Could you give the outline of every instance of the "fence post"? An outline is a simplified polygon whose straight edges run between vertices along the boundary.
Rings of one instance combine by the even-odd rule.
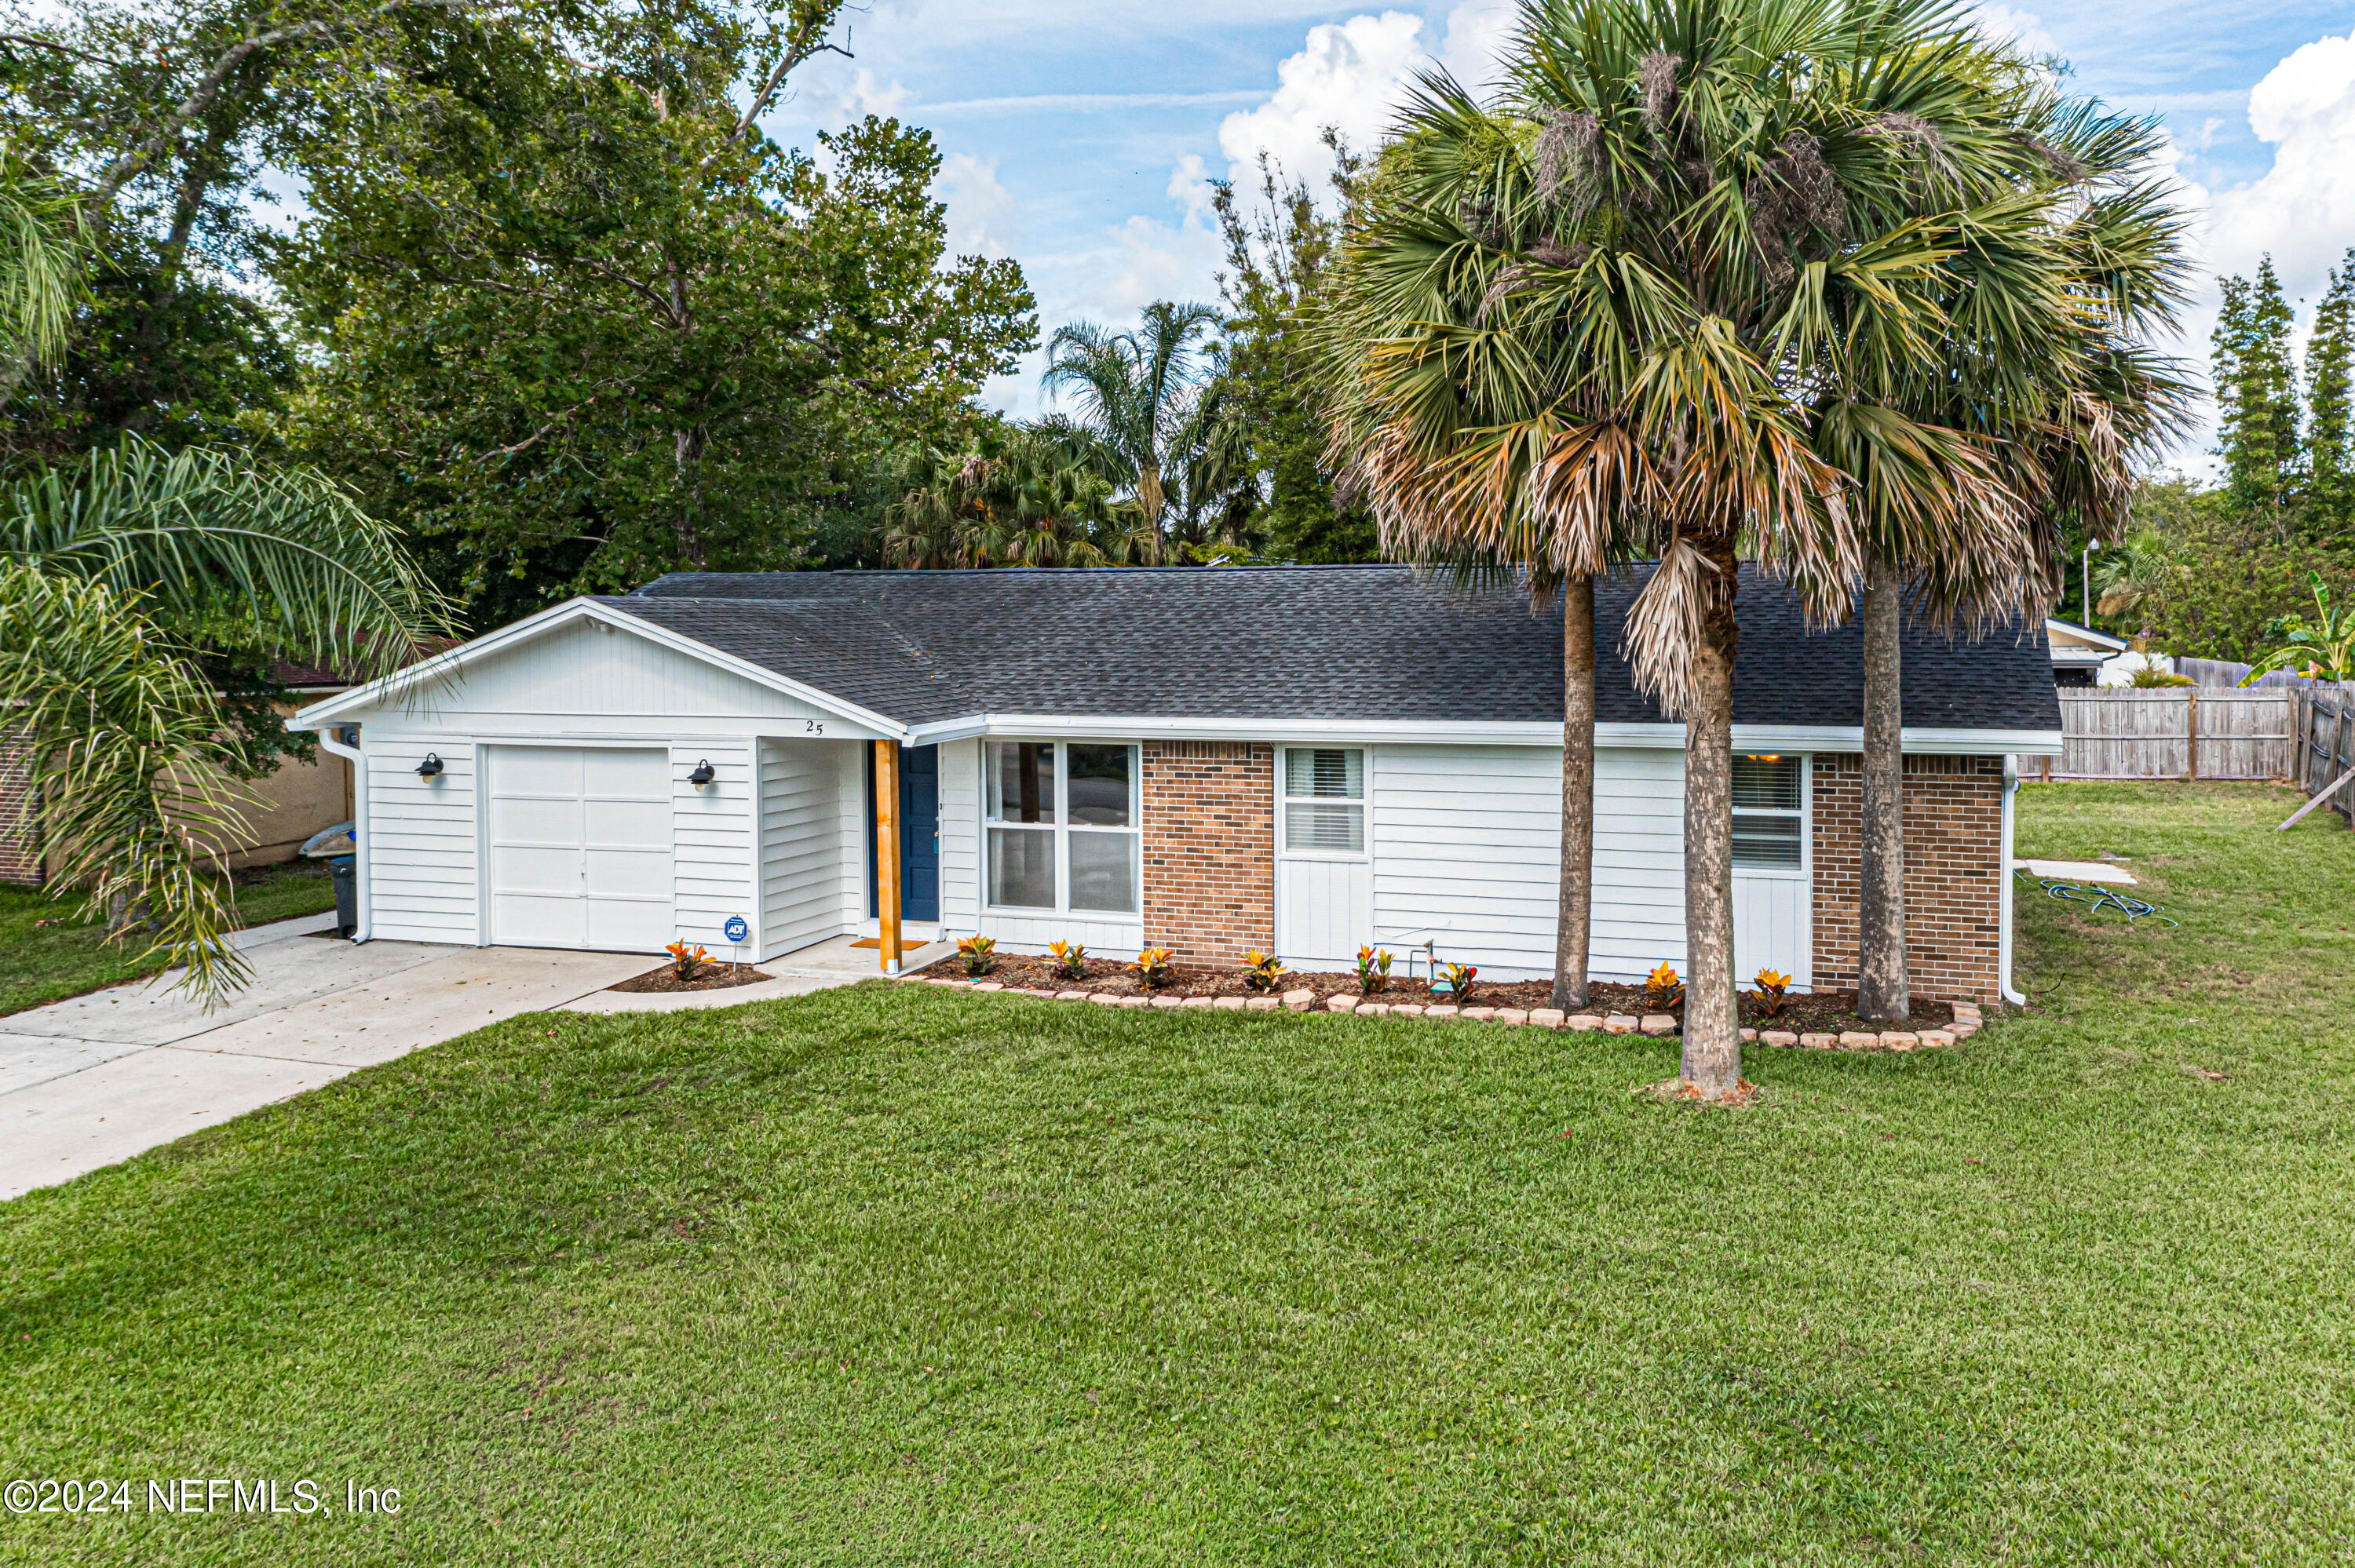
[[[2328,779],[2336,779],[2346,765],[2339,759],[2355,752],[2355,747],[2350,747],[2349,736],[2351,718],[2355,718],[2355,687],[2341,683],[2338,689],[2338,726]],[[2344,799],[2339,809],[2348,816],[2350,828],[2355,828],[2355,781],[2351,781],[2341,792]]]
[[[2197,688],[2186,689],[2187,780],[2196,782],[2199,778],[2199,701]]]

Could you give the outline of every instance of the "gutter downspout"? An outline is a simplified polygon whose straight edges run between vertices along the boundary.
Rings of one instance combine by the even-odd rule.
[[[2024,1008],[2029,999],[2014,988],[2012,980],[2015,905],[2014,901],[2016,796],[2021,783],[2015,755],[2004,755],[2004,788],[2001,810],[2001,876],[1998,967],[1998,988],[2001,1000]]]
[[[368,808],[367,762],[361,751],[335,740],[336,726],[322,726],[316,729],[322,748],[350,762],[353,769],[354,800],[355,887],[357,918],[351,942],[357,944],[371,939],[372,910],[368,838]]]

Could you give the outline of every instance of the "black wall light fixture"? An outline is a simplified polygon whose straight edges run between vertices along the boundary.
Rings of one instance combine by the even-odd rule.
[[[420,779],[430,779],[444,772],[444,764],[437,754],[430,752],[419,765],[416,771]]]
[[[710,763],[706,759],[700,761],[688,776],[689,782],[699,789],[712,782],[716,775],[715,770]]]

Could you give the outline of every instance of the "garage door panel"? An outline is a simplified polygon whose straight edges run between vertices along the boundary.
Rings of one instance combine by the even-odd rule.
[[[495,940],[506,945],[564,948],[578,948],[587,945],[585,921],[588,901],[578,897],[550,898],[508,894],[495,894],[493,903]]]
[[[508,844],[495,847],[494,894],[510,893],[580,896],[583,891],[580,850],[568,847],[538,847]]]
[[[578,846],[582,841],[582,806],[579,799],[509,798],[500,794],[493,797],[490,827],[495,844],[513,842]]]
[[[588,843],[664,850],[669,843],[672,815],[670,802],[591,800],[586,802],[584,813]]]
[[[670,906],[667,901],[645,903],[602,899],[586,901],[587,932],[585,946],[599,949],[658,951],[671,939]]]
[[[524,747],[500,747],[494,765],[494,789],[500,793],[536,794],[578,797],[582,789],[581,753],[576,750]]]
[[[623,850],[592,848],[586,852],[584,890],[591,897],[657,898],[667,906],[670,895],[670,858],[660,851]]]
[[[590,749],[580,754],[583,759],[583,786],[588,796],[624,796],[668,800],[671,790],[669,757],[667,751]]]

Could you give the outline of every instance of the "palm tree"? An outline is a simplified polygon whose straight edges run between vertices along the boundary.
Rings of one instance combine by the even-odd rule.
[[[264,470],[229,454],[196,450],[169,454],[135,440],[67,464],[30,469],[0,482],[0,700],[33,761],[32,792],[62,886],[87,894],[86,914],[110,917],[118,940],[141,928],[188,987],[213,1000],[243,979],[247,966],[224,941],[234,917],[212,869],[243,827],[218,699],[196,671],[186,628],[224,622],[255,633],[267,649],[365,677],[399,670],[424,642],[454,629],[451,607],[405,552],[394,529],[368,516],[342,487],[305,469]],[[36,366],[63,334],[38,326],[66,316],[78,276],[48,260],[61,245],[56,222],[18,166],[0,160],[0,276],[11,302],[6,348]]]
[[[895,567],[922,568],[991,567],[1087,567],[1127,558],[1135,548],[1138,522],[1132,507],[1113,499],[1113,488],[1082,454],[1075,454],[1065,429],[1052,424],[986,429],[970,451],[949,453],[929,447],[902,466],[900,496],[885,511],[885,558]]]
[[[1416,326],[1361,342],[1347,366],[1339,444],[1388,503],[1460,509],[1471,462],[1432,464],[1426,457],[1518,397],[1545,410],[1476,461],[1527,463],[1529,503],[1563,538],[1620,536],[1658,556],[1631,609],[1624,645],[1643,689],[1686,724],[1686,922],[1689,960],[1683,1076],[1703,1097],[1724,1097],[1739,1082],[1731,889],[1732,693],[1740,558],[1787,578],[1819,621],[1847,614],[1861,561],[1848,474],[1810,450],[1814,405],[1828,386],[1857,404],[1894,388],[1908,366],[1932,358],[1946,323],[1936,293],[1951,238],[1912,211],[1922,185],[1991,155],[1985,92],[1964,69],[1972,40],[1938,0],[1847,7],[1829,0],[1525,0],[1500,101],[1484,108],[1445,78],[1427,79],[1374,185],[1374,215],[1344,266],[1360,273],[1419,246],[1422,282],[1394,268],[1391,290],[1401,305],[1422,301]],[[1986,468],[1961,442],[1914,438],[1902,416],[1888,414],[1870,437],[1920,449],[1919,503],[1954,514],[1981,499]]]
[[[2014,152],[2009,165],[1995,160],[1951,220],[1955,246],[1941,302],[1950,325],[1935,359],[1914,367],[1884,403],[1911,419],[1920,439],[1968,442],[1983,461],[1982,504],[1955,514],[1913,503],[1913,454],[1899,446],[1855,440],[1853,410],[1828,404],[1818,428],[1817,453],[1856,475],[1867,562],[1859,605],[1863,645],[1864,713],[1858,1014],[1868,1021],[1895,1022],[1911,1012],[1905,927],[1900,623],[1905,599],[1948,635],[2047,613],[2060,595],[2056,517],[2065,507],[2095,534],[2112,536],[2126,524],[2135,457],[2178,426],[2191,392],[2179,366],[2150,353],[2143,340],[2173,328],[2182,284],[2181,221],[2146,176],[2160,138],[2153,122],[2105,115],[2092,102],[2064,98],[2039,73],[1989,49],[1988,76],[2019,84],[2003,97]]]
[[[1199,535],[1215,504],[1233,489],[1248,466],[1248,433],[1222,385],[1223,358],[1216,346],[1197,342],[1217,325],[1217,312],[1208,304],[1157,302],[1145,308],[1138,329],[1120,333],[1082,321],[1060,327],[1050,341],[1044,387],[1073,395],[1079,417],[1057,427],[1067,446],[1133,498],[1142,515],[1146,557],[1156,562],[1168,557],[1172,520]]]

